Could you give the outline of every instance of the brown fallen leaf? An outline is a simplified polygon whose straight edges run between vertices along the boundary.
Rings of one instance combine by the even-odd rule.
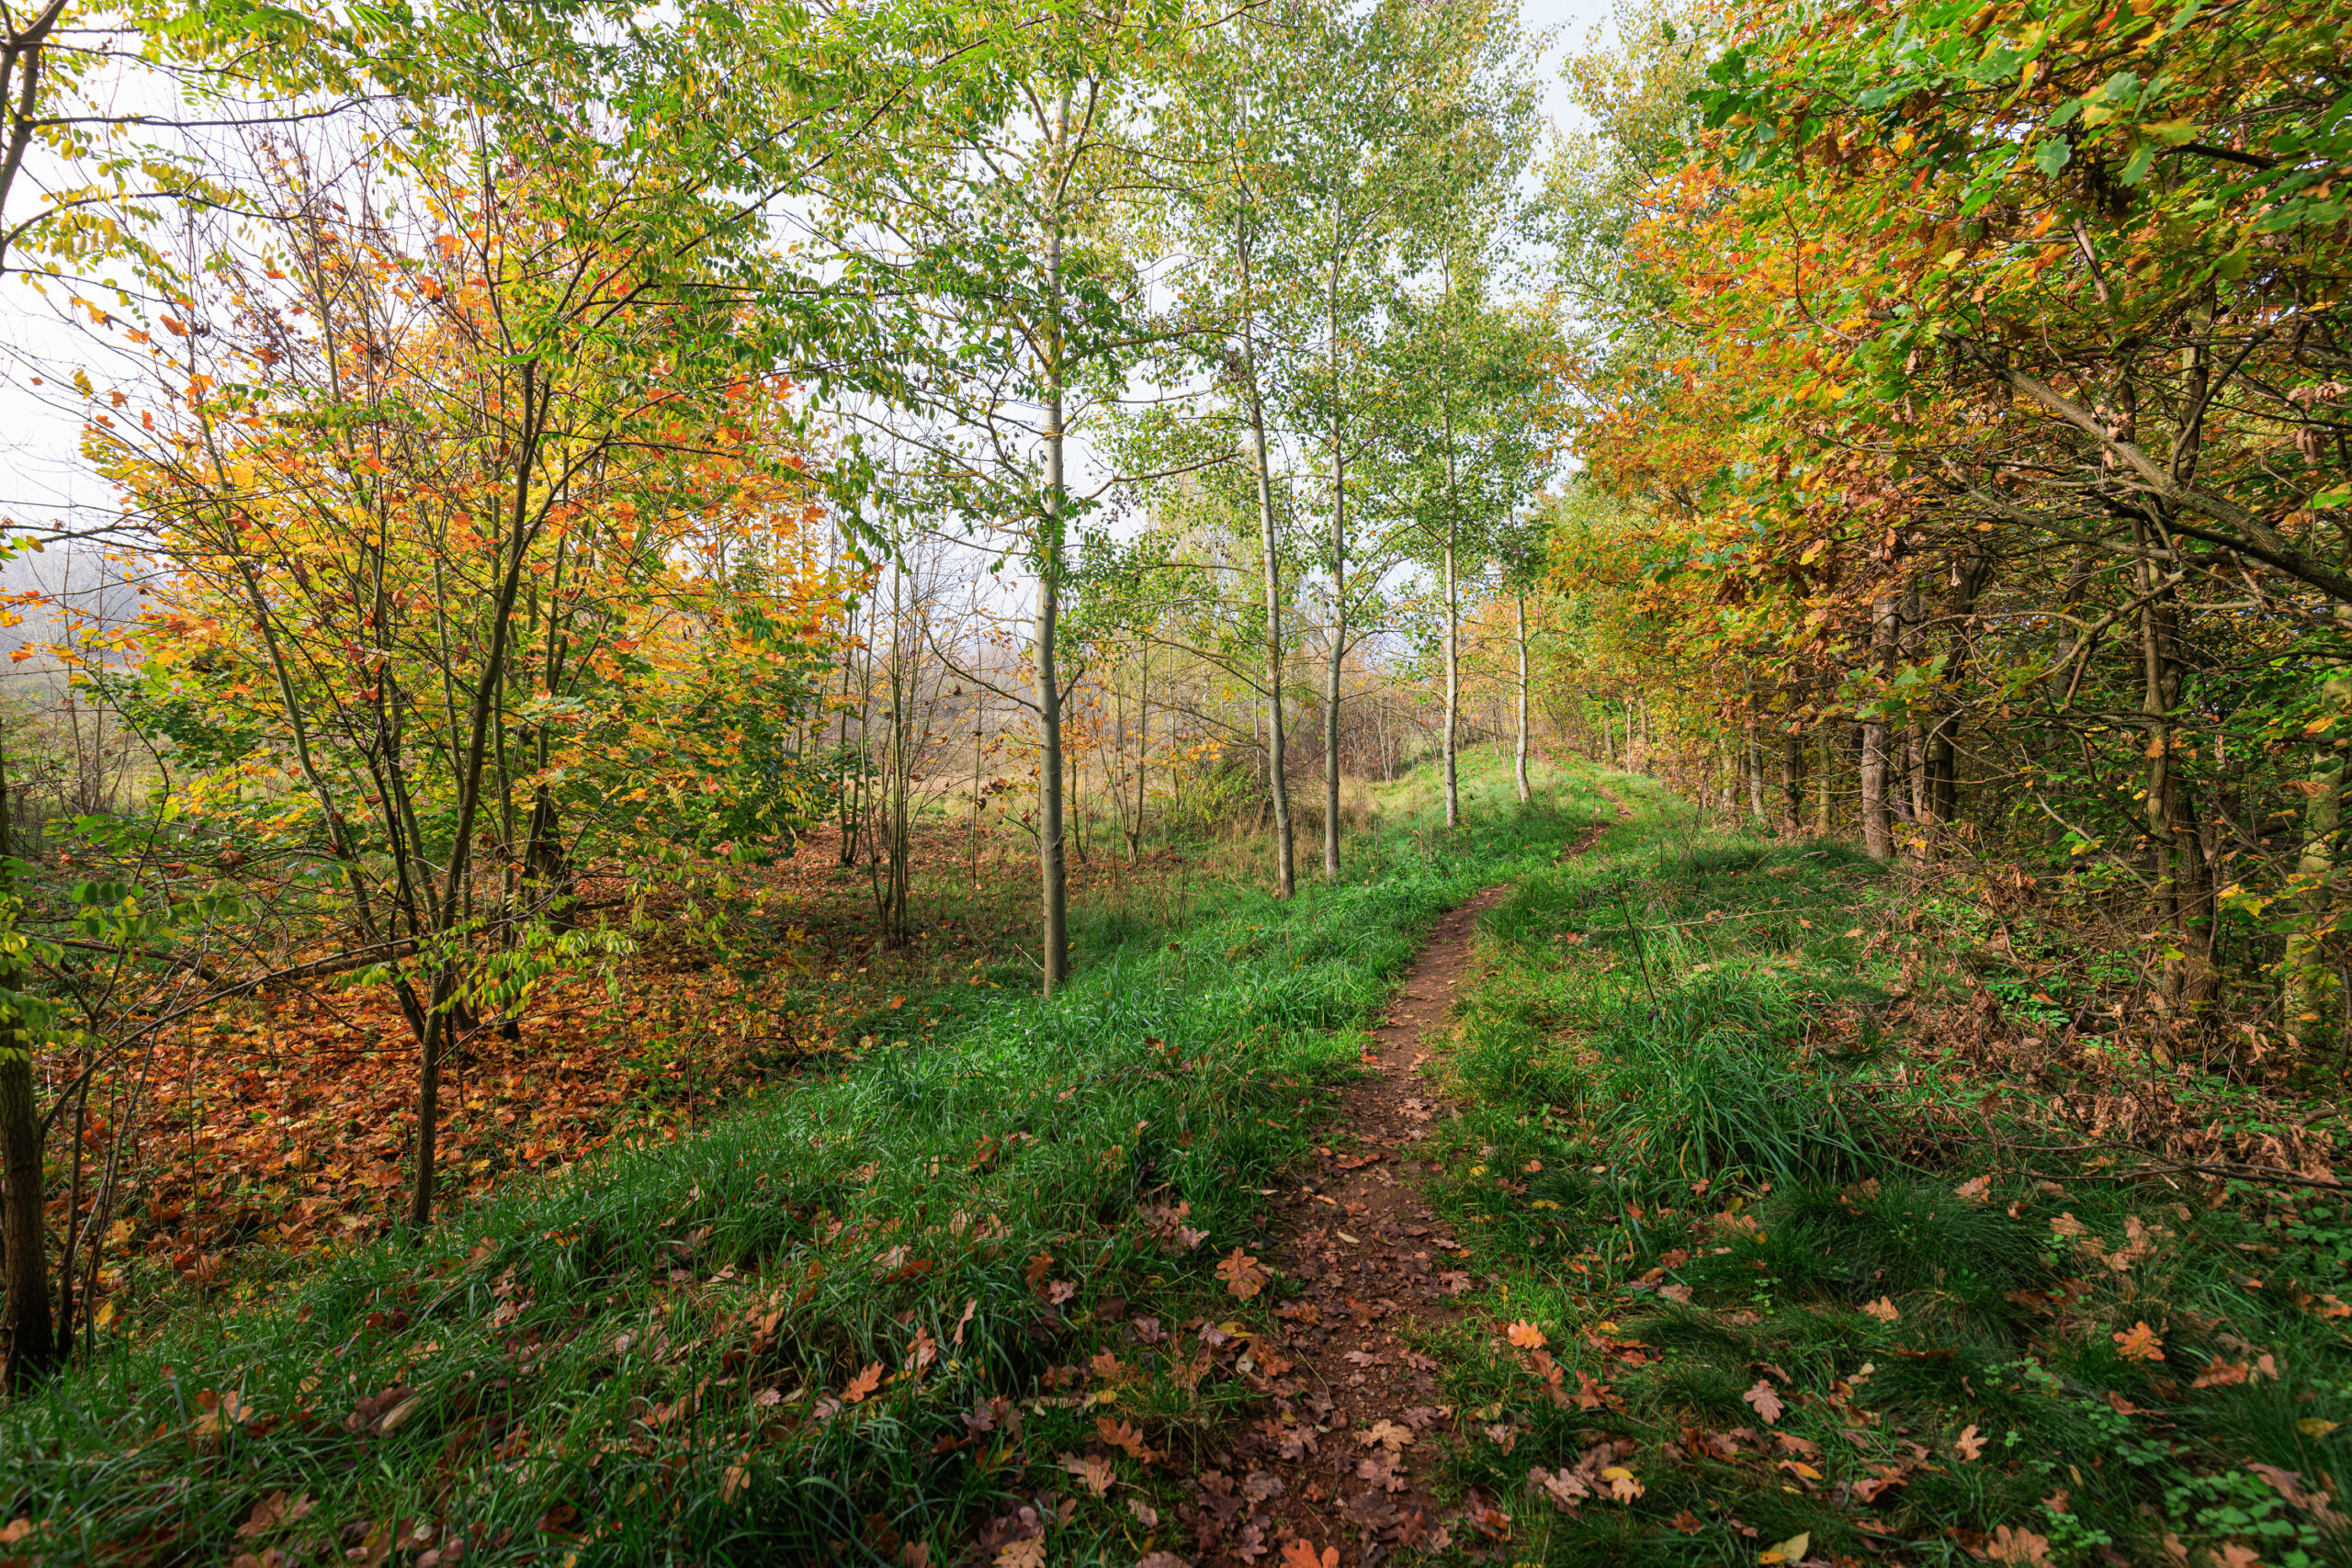
[[[879,1389],[885,1370],[880,1362],[870,1364],[853,1378],[843,1391],[842,1397],[844,1403],[852,1404],[861,1403]]]
[[[1236,1247],[1230,1256],[1216,1265],[1216,1275],[1225,1281],[1227,1292],[1238,1298],[1246,1299],[1256,1296],[1264,1287],[1267,1277],[1257,1258],[1247,1255],[1242,1248]]]
[[[1984,1446],[1984,1440],[1979,1434],[1977,1427],[1973,1424],[1965,1428],[1955,1440],[1953,1447],[1966,1461],[1973,1462],[1980,1457]]]
[[[1755,1409],[1760,1419],[1769,1424],[1775,1424],[1785,1409],[1783,1403],[1769,1381],[1761,1378],[1742,1395],[1742,1400]]]

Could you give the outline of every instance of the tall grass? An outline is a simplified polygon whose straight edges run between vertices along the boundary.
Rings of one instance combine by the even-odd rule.
[[[1871,953],[1860,933],[1889,924],[1896,886],[1844,847],[1701,834],[1677,805],[1635,781],[1621,783],[1638,813],[1592,856],[1529,874],[1484,925],[1487,981],[1469,995],[1453,1067],[1465,1113],[1441,1125],[1442,1202],[1497,1285],[1483,1310],[1535,1325],[1606,1399],[1557,1404],[1498,1339],[1466,1331],[1451,1337],[1450,1396],[1481,1414],[1450,1450],[1452,1483],[1486,1489],[1522,1519],[1513,1557],[1558,1562],[1742,1562],[1802,1534],[1813,1557],[2091,1563],[2259,1562],[2289,1567],[2352,1561],[2352,1529],[2313,1495],[2352,1477],[2352,1344],[2339,1325],[2352,1249],[2352,1208],[2333,1193],[2114,1178],[2085,1155],[2011,1150],[2052,1142],[2004,1110],[2019,1098],[1885,1025],[1890,990],[1932,984]],[[1645,1488],[1634,1502],[1563,1514],[1529,1491],[1528,1467],[1570,1465],[1609,1439]]]

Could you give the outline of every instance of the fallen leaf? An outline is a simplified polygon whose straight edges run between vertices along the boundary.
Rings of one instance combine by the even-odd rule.
[[[2019,1568],[2052,1568],[2048,1539],[2027,1529],[2004,1525],[1996,1528],[1985,1543],[1985,1554],[1992,1562],[2016,1565]]]
[[[1768,1424],[1776,1423],[1785,1409],[1783,1403],[1768,1380],[1759,1379],[1753,1387],[1742,1395],[1743,1401],[1755,1409],[1759,1418]]]
[[[1155,1456],[1152,1450],[1148,1447],[1141,1432],[1130,1423],[1114,1420],[1108,1416],[1097,1417],[1097,1435],[1105,1444],[1121,1450],[1141,1463],[1149,1464]]]
[[[1359,1441],[1367,1446],[1381,1445],[1393,1451],[1411,1444],[1415,1439],[1411,1430],[1384,1418],[1378,1421],[1370,1428],[1359,1434]]]
[[[1898,1320],[1901,1315],[1899,1310],[1888,1297],[1883,1295],[1875,1301],[1865,1304],[1860,1309],[1862,1313],[1882,1322],[1890,1324]]]
[[[1099,1497],[1106,1494],[1115,1483],[1115,1472],[1105,1460],[1096,1455],[1088,1455],[1081,1458],[1067,1454],[1059,1457],[1063,1469],[1080,1481],[1092,1495]]]
[[[1340,1554],[1336,1547],[1324,1549],[1319,1557],[1313,1544],[1302,1538],[1295,1538],[1285,1544],[1280,1568],[1338,1568]]]
[[[2111,1337],[2120,1356],[2126,1359],[2157,1361],[2165,1359],[2161,1340],[2146,1322],[2143,1320],[2136,1323],[2132,1329],[2114,1333]]]
[[[1802,1562],[1810,1547],[1810,1533],[1805,1531],[1762,1551],[1758,1561],[1761,1564],[1795,1564]]]
[[[1955,1440],[1954,1447],[1965,1461],[1973,1462],[1979,1458],[1984,1446],[1984,1439],[1979,1435],[1977,1427],[1972,1424],[1963,1430]]]
[[[852,1379],[844,1389],[842,1396],[844,1403],[854,1404],[861,1403],[878,1390],[885,1371],[880,1362],[870,1365]]]
[[[1246,1255],[1243,1249],[1236,1247],[1230,1256],[1217,1265],[1216,1275],[1225,1281],[1227,1290],[1236,1297],[1246,1299],[1255,1296],[1263,1289],[1267,1278],[1257,1258]]]

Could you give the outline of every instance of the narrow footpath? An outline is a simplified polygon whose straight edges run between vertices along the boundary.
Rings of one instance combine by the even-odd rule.
[[[1416,1156],[1431,1123],[1453,1110],[1436,1087],[1434,1055],[1450,1029],[1454,995],[1472,976],[1476,921],[1509,892],[1498,886],[1478,894],[1442,919],[1393,998],[1363,1058],[1370,1073],[1347,1086],[1332,1129],[1352,1142],[1331,1144],[1318,1156],[1319,1170],[1283,1201],[1273,1228],[1275,1263],[1305,1291],[1283,1307],[1302,1392],[1290,1422],[1261,1437],[1293,1472],[1281,1521],[1317,1548],[1338,1547],[1342,1562],[1377,1563],[1398,1548],[1440,1548],[1449,1533],[1430,1486],[1436,1427],[1451,1422],[1435,1386],[1436,1362],[1412,1350],[1404,1329],[1448,1325],[1459,1314],[1453,1302],[1473,1281],[1453,1258],[1459,1244],[1424,1202],[1420,1186],[1432,1167]]]
[[[1474,977],[1476,924],[1510,889],[1498,886],[1477,894],[1441,919],[1390,1002],[1362,1058],[1369,1072],[1344,1087],[1315,1172],[1275,1204],[1266,1258],[1297,1291],[1274,1310],[1283,1327],[1278,1353],[1293,1363],[1276,1382],[1274,1409],[1233,1440],[1233,1477],[1213,1471],[1197,1478],[1204,1561],[1258,1562],[1277,1550],[1281,1566],[1378,1565],[1403,1550],[1440,1551],[1463,1533],[1457,1508],[1442,1511],[1432,1487],[1439,1439],[1457,1418],[1437,1388],[1438,1362],[1411,1348],[1414,1337],[1453,1323],[1473,1283],[1460,1243],[1424,1200],[1424,1182],[1438,1168],[1421,1155],[1423,1139],[1454,1107],[1439,1090],[1437,1056],[1452,1032],[1454,998]],[[1598,825],[1566,853],[1583,853],[1605,830]],[[1229,1538],[1215,1522],[1242,1527]]]

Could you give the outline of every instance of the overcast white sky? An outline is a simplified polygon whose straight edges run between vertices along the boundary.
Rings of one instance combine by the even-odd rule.
[[[68,389],[62,399],[56,383],[36,389],[26,359],[14,351],[0,360],[0,518],[28,531],[47,531],[81,508],[107,506],[110,488],[92,475],[77,452],[76,401]],[[85,351],[74,333],[59,322],[55,307],[13,278],[0,280],[0,346],[27,353],[52,371],[69,367]],[[1521,19],[1531,32],[1551,29],[1555,34],[1542,68],[1547,105],[1555,122],[1565,110],[1558,77],[1558,62],[1569,49],[1582,46],[1593,28],[1610,21],[1610,0],[1527,0]]]

